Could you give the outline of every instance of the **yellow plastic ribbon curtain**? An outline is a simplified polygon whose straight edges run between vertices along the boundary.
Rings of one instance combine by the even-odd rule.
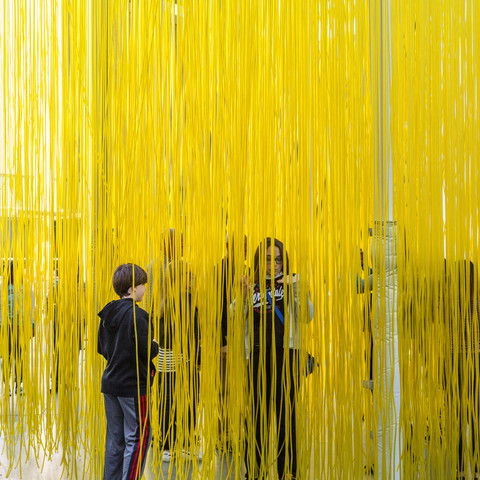
[[[480,5],[475,1],[258,1],[67,1],[3,0],[0,14],[1,136],[0,188],[1,356],[0,412],[3,467],[9,473],[35,465],[41,471],[53,458],[66,478],[101,478],[103,468],[105,417],[100,382],[105,361],[97,354],[98,311],[113,298],[112,273],[120,263],[135,262],[149,272],[149,285],[142,305],[151,315],[156,339],[169,321],[176,368],[174,397],[176,436],[170,464],[163,463],[166,392],[172,377],[158,371],[150,392],[153,439],[145,477],[243,478],[246,444],[248,468],[254,468],[255,416],[260,419],[262,459],[255,474],[275,479],[282,442],[275,417],[276,391],[269,396],[260,381],[264,403],[255,411],[251,364],[245,356],[245,321],[252,327],[255,251],[267,236],[282,240],[298,284],[284,287],[290,302],[296,294],[299,305],[293,383],[283,374],[284,387],[295,391],[297,470],[293,473],[291,421],[286,419],[286,473],[301,478],[451,478],[461,473],[471,477],[480,463],[478,360],[479,184],[478,60]],[[260,249],[260,296],[265,298],[266,248]],[[305,358],[309,352],[316,359],[313,373],[305,375]],[[228,335],[222,339],[223,301],[228,313]],[[259,367],[260,377],[274,376],[277,365]],[[196,367],[196,344],[201,347],[201,366]],[[285,339],[293,321],[285,315]],[[313,304],[313,321],[305,306]],[[228,270],[220,265],[228,254]]]

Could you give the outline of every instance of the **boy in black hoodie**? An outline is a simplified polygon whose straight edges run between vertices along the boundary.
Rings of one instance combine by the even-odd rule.
[[[98,353],[104,356],[107,362],[102,378],[101,389],[104,397],[107,425],[105,452],[104,480],[136,480],[142,476],[151,439],[151,433],[149,416],[150,402],[148,397],[155,372],[152,360],[158,353],[158,343],[152,337],[152,326],[147,312],[135,305],[142,300],[146,289],[147,275],[143,269],[131,263],[120,265],[115,271],[113,277],[113,286],[120,299],[108,303],[98,314],[101,319],[98,334]]]

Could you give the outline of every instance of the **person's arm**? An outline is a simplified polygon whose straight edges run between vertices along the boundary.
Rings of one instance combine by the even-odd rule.
[[[201,364],[201,337],[199,325],[198,314],[198,310],[195,306],[194,317],[194,335],[195,347],[194,351],[195,357],[195,362],[198,368]]]
[[[163,293],[162,291],[162,293],[157,300],[156,304],[154,306],[153,312],[156,318],[160,319],[163,318],[164,314],[164,303],[165,299]]]
[[[358,294],[362,294],[367,292],[371,292],[373,289],[373,271],[370,267],[369,272],[369,276],[368,274],[367,278],[363,278],[359,275],[357,275],[357,280],[356,285]]]
[[[243,300],[243,309],[244,315],[248,314],[248,298],[252,290],[252,286],[248,283],[248,279],[246,277],[242,277]],[[229,311],[232,318],[236,317],[235,316],[235,312],[238,307],[238,299],[234,298],[230,305]]]
[[[101,319],[98,331],[97,340],[97,353],[101,355],[108,361],[107,356],[106,358],[106,353],[103,348],[103,341],[102,343],[103,336],[102,332],[103,328],[101,323],[102,321]]]
[[[233,298],[234,289],[232,284],[232,301],[228,306],[226,303],[227,299],[225,293],[223,298],[224,304],[222,320],[222,335],[224,335],[224,338],[222,342],[221,354],[224,358],[227,354],[228,349],[227,342],[227,335],[228,331],[227,328],[223,329],[225,324],[226,325],[229,319],[235,319],[235,311],[237,307],[238,302],[238,298]],[[243,293],[243,304],[244,318],[246,319],[248,315],[248,307],[247,298],[251,290],[251,286],[248,281],[247,277],[241,277],[241,286]],[[225,291],[226,293],[226,286]]]
[[[138,355],[145,360],[154,358],[158,355],[159,347],[157,341],[152,338],[150,324],[150,320],[148,314],[137,306],[135,313],[136,327],[136,332],[138,344]]]
[[[228,329],[228,322],[229,310],[227,302],[228,280],[228,261],[224,258],[221,263],[216,267],[216,271],[214,277],[217,281],[217,285],[220,286],[220,295],[221,307],[221,340],[222,350],[225,346],[225,351],[226,349]]]
[[[294,307],[294,315],[298,320],[298,312],[301,312],[301,308],[300,301],[298,275],[292,275],[292,277],[287,277],[287,285],[292,284],[292,292],[294,303],[293,301]],[[314,309],[313,304],[310,297],[310,292],[308,292],[308,317],[307,322],[309,322],[313,319],[314,313]]]
[[[8,316],[10,325],[14,324],[13,320],[14,318],[14,291],[13,287],[9,286],[8,287]]]

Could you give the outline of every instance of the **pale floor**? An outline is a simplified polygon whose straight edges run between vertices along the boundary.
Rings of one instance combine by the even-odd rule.
[[[0,480],[6,478],[13,480],[25,479],[30,480],[54,480],[76,478],[82,478],[83,468],[83,460],[79,457],[76,471],[65,472],[61,465],[62,451],[55,452],[47,459],[44,451],[40,447],[37,452],[38,464],[34,452],[28,452],[22,451],[22,462],[14,465],[12,469],[8,471],[9,466],[7,452],[7,447],[4,437],[0,433]],[[183,460],[167,462],[162,462],[160,470],[153,468],[151,450],[150,451],[149,462],[145,471],[144,480],[171,479],[185,480],[198,478],[199,469],[205,469],[211,473],[209,477],[216,480],[231,479],[237,480],[242,479],[243,475],[235,476],[236,467],[230,453],[216,454],[210,465],[203,464],[201,460],[195,459],[188,461]],[[20,458],[21,445],[19,441],[17,444],[9,448],[14,448],[14,459]],[[323,460],[318,458],[314,458],[312,453],[312,465]],[[364,478],[374,478],[370,475],[365,475]],[[430,478],[434,478],[434,475],[430,474]],[[16,399],[15,393],[12,400]],[[312,478],[307,480],[317,480]],[[86,476],[85,480],[89,480]]]
[[[24,461],[11,470],[9,476],[7,476],[8,461],[7,460],[5,445],[3,437],[0,437],[0,479],[7,478],[13,480],[27,479],[28,480],[54,480],[76,478],[82,478],[83,467],[82,459],[79,459],[77,472],[64,472],[61,465],[62,452],[60,451],[51,455],[50,459],[45,461],[43,465],[38,465],[32,454],[29,460]],[[196,478],[196,474],[202,466],[202,461],[196,459],[186,462],[181,460],[179,465],[175,461],[167,462],[163,462],[161,466],[161,471],[154,471],[151,462],[151,454],[143,478],[144,480],[171,479],[188,480]],[[215,480],[226,479],[232,479],[234,480],[243,479],[243,475],[235,476],[235,466],[231,454],[225,453],[215,455],[215,465],[211,465]],[[15,446],[15,457],[19,458],[20,446],[19,444]],[[43,452],[40,451],[38,456],[41,458]],[[27,458],[24,452],[22,459]],[[368,475],[363,478],[373,478]]]
[[[7,448],[15,448],[14,459],[20,458],[20,449],[26,447],[19,442],[13,446],[7,446],[4,437],[0,433],[0,480],[6,478],[13,480],[25,479],[30,480],[54,480],[76,478],[82,478],[83,468],[83,459],[79,457],[75,471],[65,471],[61,465],[62,451],[55,452],[47,459],[44,451],[39,447],[36,455],[31,451],[28,455],[22,450],[22,463],[16,462],[12,469],[8,471],[9,465],[7,453]],[[243,479],[243,475],[235,475],[235,470],[240,471],[235,465],[231,454],[225,453],[215,455],[214,464],[202,465],[202,460],[194,459],[186,462],[185,460],[166,462],[162,462],[160,471],[152,467],[152,456],[150,450],[149,462],[145,471],[144,480],[171,479],[193,479],[198,476],[199,469],[205,468],[212,472],[212,476],[215,480],[228,479],[238,480]],[[79,368],[81,368],[83,354],[79,354]],[[319,461],[312,457],[311,462]],[[39,459],[37,464],[35,456]],[[371,478],[369,475],[364,478]]]
[[[54,480],[74,478],[76,474],[64,472],[62,476],[61,457],[61,452],[52,455],[50,460],[45,461],[42,470],[33,458],[14,468],[7,478],[7,472],[8,462],[4,451],[0,455],[0,479],[4,479],[18,480],[22,479],[31,480]],[[169,463],[163,461],[161,472],[155,474],[151,465],[147,466],[143,477],[144,480],[169,479],[190,479],[194,478],[194,469],[192,463],[183,466],[183,472],[177,476],[177,472],[175,462]],[[232,473],[233,466],[230,454],[229,456],[216,457],[215,468],[215,479],[234,479],[243,477],[235,477]],[[80,479],[82,474],[82,467],[77,472]],[[197,461],[199,466],[195,468],[197,472],[202,463]]]
[[[41,464],[46,453],[40,449],[38,455],[40,465],[36,461],[32,451],[30,457],[27,461],[25,452],[22,452],[22,463],[17,465],[8,472],[8,461],[4,437],[0,435],[0,479],[18,480],[22,479],[33,480],[54,480],[76,478],[82,478],[83,468],[82,458],[78,459],[77,470],[68,472],[63,470],[61,465],[62,451],[53,454]],[[203,463],[199,459],[162,462],[161,470],[154,471],[152,464],[152,456],[150,450],[147,466],[143,475],[143,480],[172,479],[194,479]],[[234,475],[235,466],[230,453],[215,455],[215,465],[211,465],[215,480],[226,479],[234,479],[243,478],[243,474],[239,477]],[[19,458],[21,446],[19,442],[15,447],[15,458]]]

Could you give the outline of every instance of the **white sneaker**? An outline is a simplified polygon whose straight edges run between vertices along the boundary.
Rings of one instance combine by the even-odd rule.
[[[194,453],[196,454],[191,454],[189,450],[184,448],[183,450],[182,448],[182,457],[186,459],[191,459],[195,458],[198,460],[202,460],[203,453],[202,455],[201,449]]]
[[[172,455],[170,451],[168,450],[164,450],[163,453],[163,462],[170,462],[172,458]]]

